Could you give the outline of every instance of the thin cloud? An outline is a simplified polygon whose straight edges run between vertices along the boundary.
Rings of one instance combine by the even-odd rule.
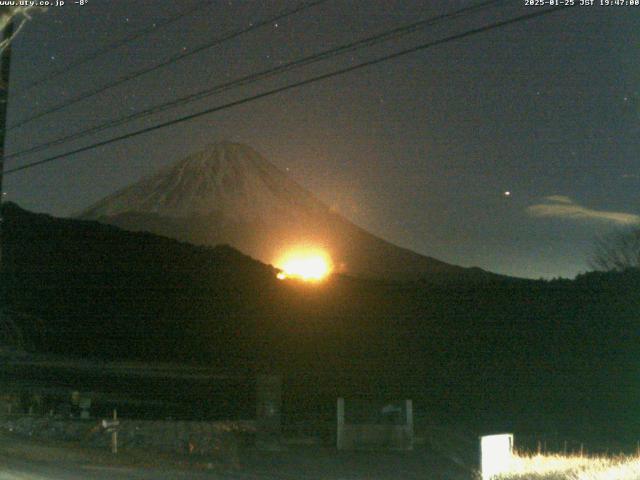
[[[550,196],[544,197],[544,200],[550,202],[566,204],[572,204],[574,203],[571,199],[570,197],[561,195],[554,195]]]
[[[640,216],[635,214],[620,212],[609,211],[590,209],[575,203],[573,200],[566,196],[557,195],[544,197],[544,203],[536,204],[528,207],[527,212],[531,215],[537,217],[566,218],[564,219],[612,222],[621,225],[631,225],[640,224]]]

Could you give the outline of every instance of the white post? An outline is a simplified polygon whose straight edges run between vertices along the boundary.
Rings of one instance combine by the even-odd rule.
[[[344,447],[344,437],[345,417],[345,413],[344,398],[338,398],[337,401],[337,449],[341,451]]]
[[[408,441],[407,450],[413,450],[414,440],[414,433],[413,410],[413,405],[411,399],[407,399],[405,404],[406,416],[406,428],[408,437]]]
[[[118,450],[118,442],[117,431],[117,427],[114,425],[112,433],[112,453],[117,454]],[[113,419],[115,425],[117,421],[117,410],[113,409]]]

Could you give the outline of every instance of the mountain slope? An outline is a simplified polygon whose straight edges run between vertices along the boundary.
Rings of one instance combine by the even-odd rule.
[[[301,246],[319,247],[328,251],[338,272],[365,277],[396,279],[429,276],[462,276],[477,278],[489,275],[480,270],[457,267],[394,245],[360,228],[337,214],[252,149],[240,144],[221,142],[210,146],[102,200],[82,213],[79,218],[96,220],[134,231],[148,231],[199,245],[229,244],[268,264],[274,264],[283,252]]]

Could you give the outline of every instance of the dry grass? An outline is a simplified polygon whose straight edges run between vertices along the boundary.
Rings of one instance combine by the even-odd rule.
[[[502,475],[498,478],[505,480],[640,480],[640,456],[592,456],[570,455],[548,455],[515,453],[509,475]]]

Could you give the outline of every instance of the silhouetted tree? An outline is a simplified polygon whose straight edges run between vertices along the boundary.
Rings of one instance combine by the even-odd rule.
[[[602,238],[597,241],[590,260],[590,266],[596,270],[611,271],[623,271],[631,269],[640,269],[640,228],[622,231]]]

